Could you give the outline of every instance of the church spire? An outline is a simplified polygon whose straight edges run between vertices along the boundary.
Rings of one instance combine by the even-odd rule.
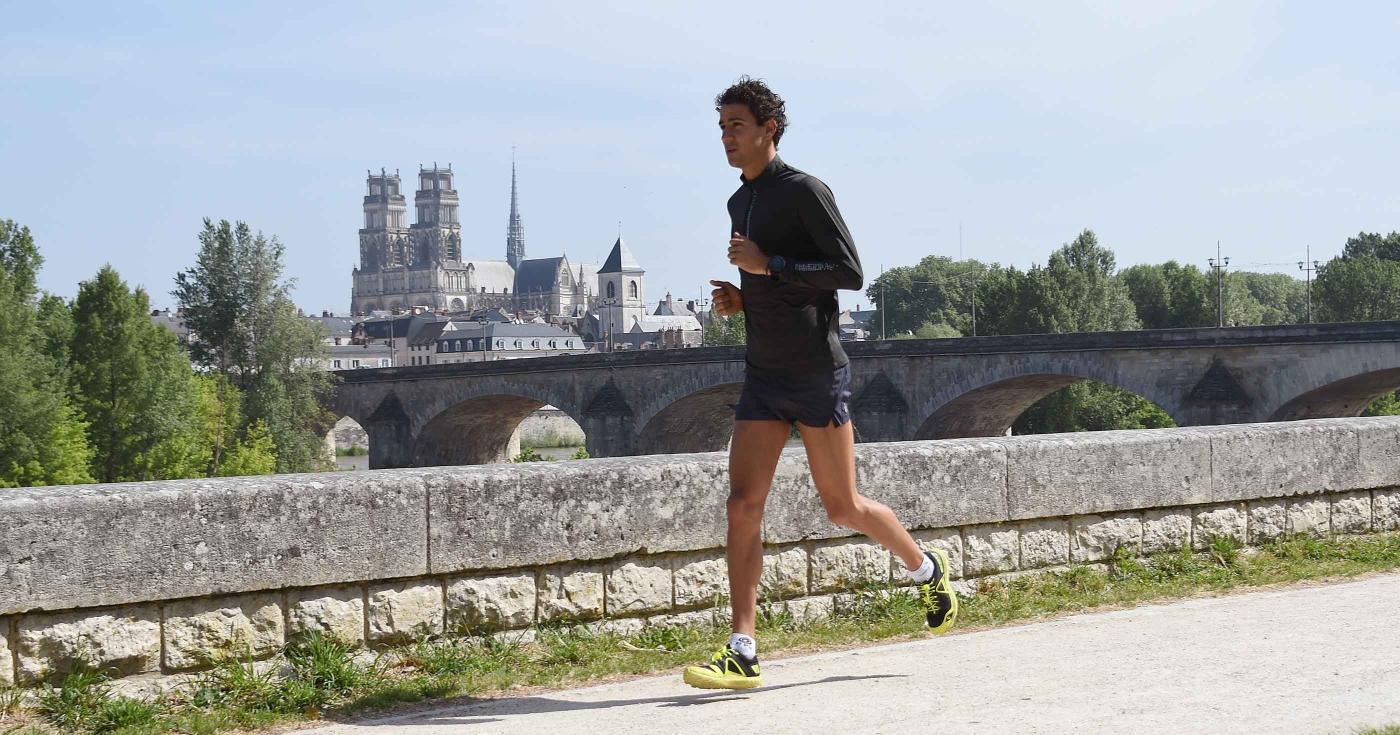
[[[507,260],[513,268],[518,268],[521,261],[525,260],[525,244],[524,231],[518,207],[518,193],[514,147],[512,153],[512,172],[510,210],[507,233],[506,252]]]

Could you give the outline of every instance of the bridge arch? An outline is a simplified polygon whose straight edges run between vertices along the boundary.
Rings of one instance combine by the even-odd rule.
[[[414,466],[429,466],[485,464],[508,461],[520,451],[516,430],[527,417],[549,404],[543,399],[506,393],[490,393],[470,397],[457,401],[435,415],[418,430],[414,451]],[[579,419],[565,408],[558,407],[577,423]]]
[[[1400,368],[1388,368],[1370,371],[1331,382],[1307,391],[1291,399],[1278,408],[1268,420],[1273,421],[1284,421],[1319,418],[1334,418],[1359,416],[1376,400],[1400,388]]]
[[[997,378],[961,391],[935,408],[919,425],[914,438],[920,440],[1007,435],[1018,418],[1038,402],[1064,388],[1086,381],[1093,381],[1122,389],[1154,403],[1179,423],[1177,418],[1168,407],[1171,403],[1153,399],[1152,390],[1144,390],[1137,386],[1123,385],[1107,376],[1095,376],[1053,371],[1031,371],[1022,374]]]
[[[638,453],[642,455],[722,451],[727,448],[733,432],[733,406],[738,400],[742,386],[742,382],[726,382],[700,389],[674,400],[651,416],[642,426],[638,442]]]

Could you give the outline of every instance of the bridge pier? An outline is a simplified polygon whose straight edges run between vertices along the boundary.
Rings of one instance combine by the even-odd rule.
[[[638,440],[637,431],[630,416],[593,414],[585,416],[580,424],[585,434],[585,448],[590,457],[607,457],[634,456],[638,454]]]

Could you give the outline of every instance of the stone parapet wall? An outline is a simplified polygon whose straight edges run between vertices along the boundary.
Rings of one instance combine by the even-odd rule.
[[[728,591],[723,551],[726,457],[711,453],[557,463],[181,481],[0,491],[0,684],[49,681],[81,655],[125,675],[169,675],[198,670],[209,656],[243,648],[270,657],[290,638],[316,630],[356,644],[388,644],[430,634],[522,629],[549,621],[587,622],[622,631],[710,619]],[[959,579],[1103,560],[1121,546],[1145,554],[1226,535],[1251,544],[1287,533],[1334,534],[1400,530],[1400,419],[1374,418],[1129,432],[863,445],[857,449],[862,490],[892,506],[924,546],[946,549]],[[780,463],[765,523],[764,597],[805,616],[829,613],[854,589],[901,579],[888,551],[827,522],[799,451],[788,451]]]

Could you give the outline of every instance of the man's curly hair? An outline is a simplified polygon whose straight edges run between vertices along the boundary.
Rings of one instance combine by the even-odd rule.
[[[776,121],[776,131],[773,138],[776,147],[787,127],[787,120],[784,100],[774,92],[761,80],[743,76],[736,82],[721,93],[715,98],[716,112],[725,104],[742,104],[747,106],[758,123],[762,125],[770,119]]]

